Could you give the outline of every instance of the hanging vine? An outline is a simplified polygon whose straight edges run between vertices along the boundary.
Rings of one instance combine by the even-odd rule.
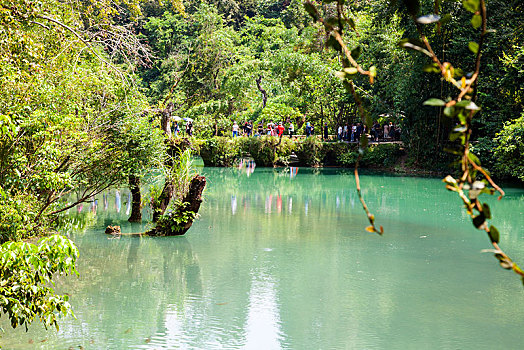
[[[470,149],[472,130],[472,122],[481,109],[477,104],[476,86],[481,72],[481,53],[488,33],[486,4],[484,0],[462,0],[463,8],[472,13],[471,26],[480,33],[477,41],[468,42],[468,48],[475,56],[473,72],[465,74],[461,69],[455,67],[449,62],[442,61],[435,53],[425,34],[425,25],[436,24],[436,30],[440,32],[442,26],[452,18],[449,14],[440,15],[441,0],[434,0],[434,13],[420,16],[420,0],[402,0],[415,26],[419,38],[405,38],[398,43],[401,47],[419,52],[428,56],[432,61],[423,68],[425,72],[437,74],[457,89],[456,97],[449,97],[445,100],[434,98],[425,101],[424,105],[442,108],[443,115],[451,119],[456,123],[449,136],[452,146],[443,150],[456,155],[462,174],[456,178],[450,174],[443,179],[446,189],[457,193],[476,228],[486,232],[494,248],[490,250],[503,268],[514,271],[524,281],[524,272],[499,246],[500,233],[497,228],[488,222],[492,217],[489,205],[478,198],[483,194],[499,194],[499,200],[504,196],[504,192],[491,178],[488,170],[482,167],[480,160]],[[344,13],[345,0],[337,0],[335,11],[322,17],[315,2],[309,0],[305,4],[306,10],[314,20],[324,25],[327,37],[327,45],[340,53],[343,69],[336,73],[343,83],[347,91],[352,94],[357,105],[362,120],[370,129],[372,121],[371,117],[365,109],[352,81],[358,75],[367,76],[372,84],[376,75],[376,69],[373,65],[366,71],[358,64],[357,60],[362,50],[360,46],[350,50],[344,42],[342,33],[345,28],[355,30],[355,21]],[[374,215],[370,212],[362,196],[358,174],[358,160],[355,173],[357,192],[370,223],[366,230],[382,234],[383,228],[376,229]],[[360,141],[360,155],[364,152],[369,142],[364,134]],[[336,1],[325,1],[323,3],[331,3]]]

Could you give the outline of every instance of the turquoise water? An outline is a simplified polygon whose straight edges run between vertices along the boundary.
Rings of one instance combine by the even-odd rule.
[[[204,168],[208,183],[200,218],[185,237],[156,238],[123,236],[114,240],[103,233],[105,226],[116,223],[122,226],[124,232],[141,232],[147,226],[127,224],[128,191],[113,192],[69,213],[78,227],[70,232],[81,253],[78,268],[81,276],[60,279],[56,289],[70,295],[76,318],[62,319],[60,331],[46,330],[35,324],[28,332],[7,330],[0,341],[5,349],[374,349],[522,349],[524,345],[524,289],[516,275],[500,268],[491,254],[480,252],[491,247],[484,233],[474,229],[455,195],[446,191],[440,179],[362,175],[363,192],[378,224],[385,226],[383,237],[365,231],[366,218],[358,201],[351,172],[332,169],[315,170],[300,168],[295,175],[284,169],[256,169],[252,174],[244,170]],[[508,195],[501,201],[491,200],[494,223],[501,232],[501,247],[524,266],[524,189],[507,188]]]

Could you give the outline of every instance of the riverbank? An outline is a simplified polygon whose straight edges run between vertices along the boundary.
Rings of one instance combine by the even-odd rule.
[[[353,167],[359,158],[359,147],[358,143],[341,142],[335,141],[324,142],[315,137],[290,139],[286,137],[280,139],[276,137],[264,136],[260,137],[239,137],[235,138],[215,137],[204,140],[193,140],[192,142],[195,153],[202,157],[205,166],[212,167],[229,167],[237,164],[240,160],[248,157],[253,159],[258,166],[270,167],[277,166],[296,166],[315,167],[328,166]],[[405,152],[401,142],[370,143],[367,151],[360,160],[360,167],[377,167],[387,169],[394,168]]]

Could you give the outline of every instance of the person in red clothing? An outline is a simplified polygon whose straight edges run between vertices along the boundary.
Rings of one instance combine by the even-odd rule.
[[[279,138],[280,136],[281,138],[285,129],[283,125],[282,126],[282,122],[280,122],[277,128]]]

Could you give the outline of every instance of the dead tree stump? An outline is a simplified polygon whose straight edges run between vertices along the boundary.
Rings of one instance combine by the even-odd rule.
[[[191,212],[197,215],[202,201],[202,194],[206,184],[206,179],[204,176],[196,175],[191,181],[188,192],[183,199],[182,204],[181,214]],[[192,219],[178,225],[160,225],[157,222],[157,227],[147,232],[146,235],[159,236],[167,236],[184,235],[189,230],[192,225],[194,220]]]

